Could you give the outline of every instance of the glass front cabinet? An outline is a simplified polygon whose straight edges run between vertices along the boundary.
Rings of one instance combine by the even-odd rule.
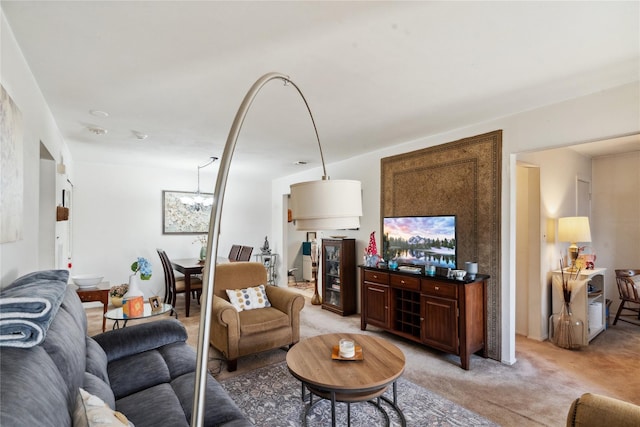
[[[357,309],[356,290],[355,240],[355,239],[332,239],[322,239],[322,279],[323,289],[322,308],[344,316],[356,313]]]

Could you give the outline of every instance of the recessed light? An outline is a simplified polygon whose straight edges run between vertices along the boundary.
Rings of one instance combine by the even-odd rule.
[[[105,112],[106,111],[97,110],[91,109],[93,110],[89,110],[89,113],[94,116],[97,117],[109,117],[109,113]]]
[[[144,133],[134,130],[132,130],[132,132],[135,136],[136,138],[140,140],[144,140],[144,139],[148,138],[148,135]]]

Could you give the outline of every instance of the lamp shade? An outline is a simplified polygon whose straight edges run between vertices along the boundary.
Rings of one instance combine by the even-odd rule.
[[[310,231],[323,230],[355,229],[360,227],[359,218],[362,214],[361,182],[353,180],[319,180],[299,183],[291,185],[291,202],[292,217],[296,224],[296,229]]]
[[[591,242],[591,237],[588,217],[581,216],[579,217],[567,217],[559,218],[558,223],[558,239],[559,241],[575,243],[580,242]]]

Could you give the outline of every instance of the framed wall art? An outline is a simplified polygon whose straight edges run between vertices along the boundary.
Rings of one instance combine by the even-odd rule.
[[[22,114],[18,107],[0,83],[0,145],[1,149],[0,164],[0,194],[2,194],[2,203],[0,203],[0,243],[12,242],[22,240],[23,234],[24,201],[23,138],[23,127]]]
[[[204,193],[186,192],[163,190],[162,195],[162,210],[163,234],[199,234],[208,233],[209,229],[210,216],[213,202],[213,194],[209,193]]]

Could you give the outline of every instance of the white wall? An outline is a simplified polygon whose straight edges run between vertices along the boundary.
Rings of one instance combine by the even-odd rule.
[[[343,162],[327,165],[329,175],[334,179],[343,178],[361,180],[363,185],[363,215],[360,230],[341,233],[357,239],[357,253],[361,254],[368,241],[369,234],[374,230],[380,245],[380,158],[436,145],[499,129],[503,129],[502,166],[502,222],[501,261],[502,265],[501,302],[502,326],[501,361],[510,364],[515,362],[515,244],[516,154],[566,146],[640,132],[640,87],[637,82],[561,103],[432,136],[374,152],[367,153]],[[271,199],[276,203],[282,203],[282,195],[289,192],[288,186],[292,183],[310,179],[318,179],[321,175],[320,170],[274,180]],[[559,205],[553,205],[548,201],[548,215],[569,216],[575,215]],[[545,257],[547,268],[557,261],[555,245]],[[569,184],[548,181],[547,185],[573,186],[573,178]],[[282,236],[282,226],[278,225],[273,236]],[[567,167],[561,162],[556,162],[555,167],[562,169]],[[546,314],[541,307],[541,318]]]
[[[44,145],[57,164],[64,160],[68,165],[66,176],[56,175],[54,191],[49,197],[55,197],[56,205],[61,203],[62,193],[67,177],[72,177],[71,155],[66,144],[63,140],[37,84],[17,44],[2,12],[0,10],[0,48],[2,59],[0,82],[11,97],[21,112],[24,129],[23,135],[23,159],[24,191],[23,240],[0,244],[0,286],[5,286],[18,277],[41,267],[50,268],[55,267],[52,262],[53,257],[49,256],[41,263],[39,259],[41,238],[45,242],[51,242],[56,236],[40,236],[40,215],[55,215],[55,211],[41,211],[39,202],[40,194],[39,186],[40,176],[40,141]]]
[[[597,243],[594,247],[597,258],[596,267],[604,267],[608,269],[605,277],[606,287],[606,298],[612,300],[611,316],[615,315],[620,300],[615,282],[615,269],[640,268],[640,199],[638,191],[640,187],[640,152],[636,152],[597,158],[593,160],[592,208],[593,218],[592,240]]]
[[[197,186],[197,164],[192,171],[169,170],[157,168],[145,168],[95,163],[85,163],[77,162],[76,167],[77,184],[74,193],[74,228],[73,237],[74,253],[73,274],[102,273],[111,284],[127,283],[130,273],[130,265],[140,256],[147,258],[152,264],[153,274],[149,281],[142,281],[145,297],[164,294],[164,279],[162,267],[156,249],[164,249],[170,258],[198,258],[201,244],[195,242],[197,235],[162,235],[162,190],[195,191]],[[226,257],[233,243],[254,246],[254,253],[258,252],[270,230],[271,218],[266,207],[270,202],[269,193],[262,191],[255,184],[257,176],[249,175],[240,176],[231,172],[225,196],[218,255]],[[217,173],[217,166],[201,170],[201,192],[212,192]]]

